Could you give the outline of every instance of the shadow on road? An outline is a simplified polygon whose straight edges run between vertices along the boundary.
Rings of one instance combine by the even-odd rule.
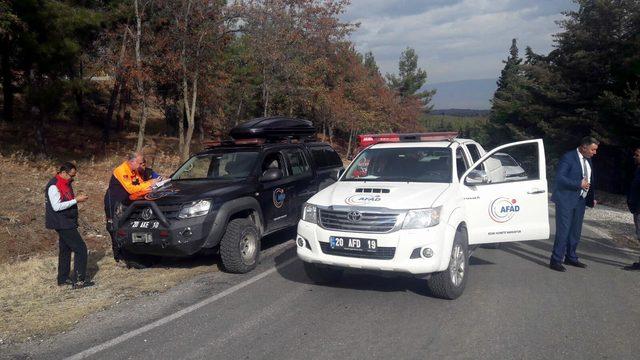
[[[537,264],[544,267],[548,267],[552,248],[552,240],[547,241],[528,241],[520,243],[505,243],[501,245],[499,249],[505,252],[523,259]],[[600,242],[603,239],[583,236],[581,242],[578,247],[578,254],[579,258],[588,261],[616,267],[622,267],[628,264],[622,262],[603,257],[598,255],[618,257],[627,257],[624,253],[618,251],[614,248],[609,248],[601,245]],[[525,247],[529,247],[545,252],[541,253],[529,250]]]
[[[357,269],[346,269],[344,275],[340,281],[334,284],[328,285],[322,285],[316,284],[308,278],[304,271],[302,261],[296,261],[296,263],[290,266],[281,267],[279,266],[293,257],[296,257],[296,248],[292,248],[275,257],[275,261],[279,275],[288,280],[294,282],[322,287],[367,291],[388,292],[402,292],[409,291],[419,295],[434,297],[427,288],[425,279],[402,273],[373,271]],[[469,262],[471,266],[476,266],[491,265],[494,263],[472,256]]]
[[[218,247],[211,249],[204,249],[193,255],[185,257],[158,257],[157,260],[150,268],[181,268],[188,269],[203,266],[215,266],[219,269],[222,269],[222,262],[218,251]],[[295,227],[291,227],[266,236],[261,240],[261,251],[267,250],[273,247],[295,238],[296,232]],[[91,278],[100,271],[97,262],[105,256],[104,252],[100,253],[90,253],[88,264],[88,270]]]

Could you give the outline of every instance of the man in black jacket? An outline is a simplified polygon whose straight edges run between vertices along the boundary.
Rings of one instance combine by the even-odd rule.
[[[636,168],[633,180],[629,189],[627,198],[627,202],[629,210],[632,214],[634,219],[636,237],[640,242],[640,146],[635,149],[633,157],[635,162]],[[630,270],[640,270],[640,261],[624,268]]]
[[[45,189],[45,218],[46,228],[56,230],[59,236],[59,250],[57,282],[59,286],[70,284],[76,289],[92,285],[86,278],[87,256],[87,247],[78,231],[78,208],[77,204],[86,201],[88,196],[81,194],[76,198],[71,184],[77,173],[76,165],[66,162],[60,167],[56,176],[49,181]],[[74,255],[74,274],[69,279],[71,255],[72,251]]]

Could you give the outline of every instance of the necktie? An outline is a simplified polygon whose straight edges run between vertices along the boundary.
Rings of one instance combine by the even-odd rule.
[[[588,165],[585,157],[582,158],[583,166],[583,172],[582,170],[583,179],[587,180],[589,183],[589,180],[587,168]],[[586,198],[588,191],[584,190],[581,190],[581,196],[584,198]]]

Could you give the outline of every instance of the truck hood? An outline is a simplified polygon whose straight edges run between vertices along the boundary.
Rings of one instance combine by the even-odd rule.
[[[160,188],[144,196],[144,200],[151,200],[156,201],[159,205],[181,203],[207,198],[213,198],[223,194],[227,194],[238,191],[242,191],[247,187],[246,180],[241,180],[218,181],[208,180],[172,181]]]
[[[424,183],[412,182],[408,183],[390,182],[367,182],[339,181],[320,192],[310,199],[309,203],[321,206],[345,206],[386,208],[399,210],[406,209],[415,209],[432,207],[435,201],[442,194],[452,185],[448,183]]]

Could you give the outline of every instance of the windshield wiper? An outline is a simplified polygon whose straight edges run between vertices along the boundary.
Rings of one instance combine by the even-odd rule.
[[[398,182],[415,182],[416,180],[415,178],[409,177],[395,176],[397,177],[386,177],[378,179],[379,181]]]

